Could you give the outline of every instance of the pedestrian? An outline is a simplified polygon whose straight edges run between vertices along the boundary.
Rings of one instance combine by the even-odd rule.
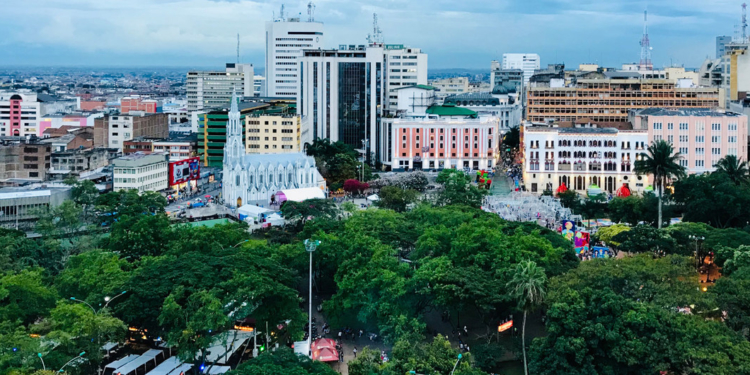
[[[363,334],[363,330],[361,328],[359,331],[359,337],[361,338]]]
[[[466,324],[463,328],[464,332],[467,333],[468,333],[467,327]]]
[[[353,354],[356,359],[357,356],[357,350],[356,345],[353,349]]]
[[[465,348],[467,353],[468,352],[470,351],[470,348],[468,344],[467,344]]]
[[[338,338],[340,342],[342,339],[342,332],[341,329],[338,333]]]

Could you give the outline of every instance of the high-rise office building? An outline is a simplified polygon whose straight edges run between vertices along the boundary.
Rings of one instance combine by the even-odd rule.
[[[329,138],[332,142],[341,141],[359,150],[366,144],[366,155],[373,156],[379,160],[380,155],[371,155],[369,150],[380,150],[379,145],[373,143],[379,142],[380,123],[383,104],[386,98],[384,87],[385,57],[383,45],[375,44],[370,46],[340,46],[338,50],[306,50],[300,61],[300,86],[297,98],[298,112],[303,117],[302,136],[302,144],[309,143],[318,138]]]
[[[524,84],[528,84],[530,78],[534,73],[534,71],[540,69],[540,56],[537,54],[507,53],[503,54],[502,69],[508,70],[511,69],[521,69],[524,73]]]
[[[311,16],[305,23],[298,18],[285,18],[282,11],[281,16],[270,22],[266,22],[266,58],[265,62],[266,86],[265,96],[274,97],[295,97],[298,91],[299,73],[298,59],[302,56],[303,49],[320,49],[324,44],[323,26],[322,22],[314,22]]]
[[[387,65],[387,72],[385,79],[388,99],[385,103],[385,110],[395,109],[398,104],[398,95],[397,90],[403,87],[427,84],[427,74],[428,56],[417,48],[409,48],[399,44],[386,44],[384,47],[384,52]]]
[[[225,107],[229,104],[232,93],[235,89],[245,97],[250,97],[254,96],[254,70],[252,64],[243,64],[227,63],[225,71],[191,71],[187,73],[186,87],[186,91],[188,102],[187,108],[189,112],[204,110],[220,107]]]

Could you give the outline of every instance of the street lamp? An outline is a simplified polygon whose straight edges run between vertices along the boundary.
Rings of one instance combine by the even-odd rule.
[[[75,357],[70,360],[60,368],[61,369],[57,371],[60,373],[63,373],[64,368],[73,361],[81,357],[87,353],[84,351],[79,354],[79,355]]]
[[[113,301],[124,294],[128,291],[124,291],[114,297],[105,296],[104,298],[105,304],[102,308],[97,311],[93,306],[83,300],[77,299],[75,298],[77,297],[70,297],[70,301],[78,302],[86,305],[91,308],[95,315],[98,315],[98,313],[107,308],[108,305]]]
[[[315,240],[305,239],[304,243],[306,250],[310,255],[309,280],[309,311],[308,334],[308,352],[311,348],[312,330],[312,267],[313,253],[320,244],[321,243],[319,240]]]
[[[41,361],[43,366],[43,370],[46,370],[46,366],[44,362],[42,357],[42,353],[40,352],[41,353],[37,353],[37,354]]]
[[[695,241],[695,251],[696,263],[696,267],[700,267],[701,262],[702,264],[702,259],[700,259],[699,255],[699,246],[698,241],[704,241],[706,237],[691,235],[689,237],[690,239]]]
[[[454,367],[451,372],[450,374],[452,375],[454,372],[458,364],[462,357],[462,354],[458,354],[456,363],[455,363]]]

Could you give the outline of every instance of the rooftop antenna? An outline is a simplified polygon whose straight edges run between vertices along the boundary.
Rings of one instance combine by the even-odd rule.
[[[280,18],[283,22],[285,15],[284,17],[284,13],[285,7],[284,9],[284,4],[281,4],[280,14]]]
[[[641,47],[641,56],[639,64],[639,70],[653,70],[653,67],[651,59],[651,48],[648,34],[647,13],[647,9],[644,12],[644,24],[643,35],[640,43]]]
[[[747,16],[746,12],[747,4],[743,2],[742,7],[742,43],[746,43],[747,41],[747,34],[746,32],[748,24],[747,23]]]
[[[368,34],[368,39],[369,43],[373,44],[376,43],[383,43],[382,38],[382,32],[378,25],[378,18],[376,13],[373,13],[373,32],[372,34]]]
[[[239,66],[240,60],[240,36],[238,32],[237,37],[237,63]]]
[[[307,7],[308,9],[308,22],[314,22],[314,17],[315,5],[312,1],[310,2],[309,2]]]

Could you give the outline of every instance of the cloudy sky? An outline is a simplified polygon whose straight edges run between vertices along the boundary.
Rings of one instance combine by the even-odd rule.
[[[715,55],[715,36],[733,35],[741,16],[741,1],[715,0],[652,0],[647,2],[618,0],[316,0],[315,19],[325,23],[325,43],[331,47],[341,44],[364,44],[371,29],[373,13],[377,13],[386,43],[402,44],[420,48],[429,53],[429,68],[489,68],[490,62],[508,52],[540,53],[543,64],[559,62],[572,66],[585,62],[597,62],[609,66],[638,61],[643,9],[648,7],[651,40],[654,65],[683,64],[688,67],[698,67],[705,57]],[[236,59],[236,33],[241,37],[241,60],[262,67],[264,58],[264,25],[284,3],[288,14],[307,13],[307,1],[251,0],[0,0],[0,65],[154,66],[219,67]]]

